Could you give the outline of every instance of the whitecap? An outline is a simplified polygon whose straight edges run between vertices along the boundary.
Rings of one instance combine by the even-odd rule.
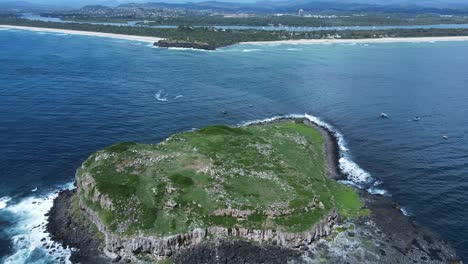
[[[8,203],[11,199],[11,197],[5,196],[6,197],[1,197],[0,200],[0,209],[2,209],[6,207],[7,207]]]
[[[408,209],[404,207],[401,207],[400,210],[403,214],[403,215],[408,216],[410,216],[410,213]]]
[[[4,259],[4,263],[28,263],[32,258],[42,263],[51,263],[56,262],[56,258],[62,258],[66,260],[66,263],[70,263],[68,260],[71,254],[70,249],[64,248],[58,243],[52,242],[46,230],[47,216],[44,215],[49,211],[53,204],[53,200],[57,197],[58,193],[56,191],[43,196],[33,196],[25,198],[17,203],[7,206],[4,210],[10,214],[15,221],[15,226],[3,230],[7,235],[12,238],[12,245],[13,253]],[[60,189],[66,188],[69,189],[73,187],[73,183],[62,185]],[[53,245],[55,250],[49,254],[50,249],[45,247]]]
[[[260,51],[260,49],[243,49],[242,52],[251,52]]]
[[[201,49],[191,48],[175,47],[171,47],[167,48],[168,50],[185,51],[192,51],[209,52],[213,52],[216,50],[209,50]],[[159,48],[158,46],[157,48]]]
[[[36,187],[32,189],[31,192],[35,192],[39,189]]]
[[[388,195],[388,192],[386,190],[374,187],[370,187],[372,188],[368,188],[367,191],[372,194],[377,195]]]
[[[176,99],[176,100],[181,98],[184,96],[182,95],[178,95],[173,98]]]
[[[163,94],[163,90],[159,90],[154,96],[156,100],[164,102],[168,101],[167,97],[163,97],[162,92]]]

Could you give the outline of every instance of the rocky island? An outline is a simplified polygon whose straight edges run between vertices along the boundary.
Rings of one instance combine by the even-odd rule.
[[[458,260],[453,249],[436,235],[403,216],[396,205],[384,197],[370,195],[335,181],[341,177],[337,165],[338,156],[336,142],[332,134],[306,119],[285,119],[240,127],[214,126],[174,135],[159,144],[149,145],[126,142],[114,145],[92,154],[76,172],[76,190],[61,192],[49,214],[48,230],[55,240],[74,248],[71,260],[75,262],[92,263],[121,262],[155,263],[315,263],[441,263]]]
[[[205,50],[216,50],[216,47],[205,42],[201,42],[195,41],[192,42],[188,41],[183,41],[177,40],[173,41],[169,40],[158,40],[160,41],[154,43],[153,45],[158,47],[169,48],[189,48]]]

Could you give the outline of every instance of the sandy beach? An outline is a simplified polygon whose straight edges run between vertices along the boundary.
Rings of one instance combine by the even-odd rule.
[[[269,41],[264,41],[242,42],[238,44],[258,45],[281,44],[291,44],[295,45],[302,44],[327,44],[366,43],[413,43],[424,42],[428,43],[433,42],[467,41],[468,41],[468,36],[448,36],[446,37],[419,37],[397,38],[386,38],[364,39],[305,39],[291,40]],[[75,30],[55,29],[51,28],[29,27],[22,26],[0,25],[0,29],[2,28],[7,29],[26,30],[40,32],[45,32],[63,34],[68,34],[110,38],[153,43],[163,39],[163,38],[145,36],[141,36],[118,34]]]
[[[420,37],[398,38],[387,38],[365,39],[306,39],[292,40],[270,41],[246,42],[239,43],[242,44],[258,45],[273,44],[335,44],[358,43],[403,43],[426,42],[438,42],[445,41],[443,42],[456,41],[468,41],[468,36],[449,36],[447,37]]]
[[[68,34],[88,36],[98,37],[102,37],[128,40],[153,43],[156,42],[164,38],[152,37],[142,36],[128,35],[118,34],[106,33],[86,31],[71,30],[59,29],[46,28],[34,27],[14,26],[8,25],[0,25],[0,28],[11,29],[22,30],[26,30],[39,32],[43,32],[63,34]]]
[[[456,36],[454,37],[426,37],[404,38],[386,38],[364,39],[304,39],[288,40],[266,41],[260,41],[242,42],[238,44],[257,45],[282,44],[290,44],[294,45],[305,44],[330,44],[363,43],[419,43],[417,42],[423,43],[438,42],[445,41],[443,42],[456,41],[468,41],[468,36]],[[0,25],[0,28],[9,29],[26,30],[40,32],[45,32],[63,34],[67,34],[87,36],[120,39],[153,43],[161,40],[164,38],[128,35],[108,33],[85,31],[62,29],[18,26]]]

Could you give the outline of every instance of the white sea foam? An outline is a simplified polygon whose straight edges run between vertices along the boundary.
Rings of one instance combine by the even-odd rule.
[[[170,48],[166,48],[170,50],[187,51],[192,51],[209,52],[214,52],[217,50],[211,50],[199,49],[191,48],[175,47],[168,47]],[[161,48],[156,46],[155,46],[157,48]]]
[[[163,97],[163,95],[162,95],[164,91],[163,90],[159,90],[154,96],[156,100],[164,102],[168,101],[167,97]]]
[[[70,249],[64,249],[61,245],[50,240],[46,230],[46,224],[47,218],[45,215],[50,209],[53,203],[53,199],[58,196],[57,192],[53,192],[46,195],[40,196],[34,196],[28,197],[15,204],[10,205],[4,210],[10,214],[15,221],[15,226],[9,228],[4,231],[12,238],[13,254],[4,259],[4,264],[23,263],[53,263],[58,262],[56,258],[63,258],[66,263],[70,263],[68,260],[71,253]],[[63,185],[61,189],[73,187],[73,184]],[[47,250],[46,246],[54,246]]]
[[[30,191],[35,192],[39,189],[36,187],[34,188]]]
[[[11,199],[11,197],[5,196],[6,197],[1,197],[0,200],[0,209],[5,209],[3,208],[7,207],[8,203]]]
[[[176,99],[176,100],[181,98],[184,96],[182,95],[178,95],[173,98]]]
[[[243,49],[242,52],[251,52],[260,51],[260,49]]]
[[[353,185],[362,188],[369,185],[374,180],[369,173],[364,170],[357,164],[353,161],[345,140],[342,134],[336,129],[331,125],[323,121],[319,118],[306,113],[305,115],[294,114],[282,116],[275,116],[267,119],[250,121],[242,123],[241,125],[248,125],[256,123],[269,122],[284,118],[305,118],[314,123],[326,129],[332,133],[337,140],[338,145],[339,149],[339,156],[340,156],[338,165],[341,171],[348,179],[342,182]]]
[[[400,210],[405,216],[410,216],[411,215],[408,209],[404,207],[401,207]]]
[[[372,188],[368,188],[367,191],[372,194],[383,195],[388,195],[388,192],[386,190],[374,187],[370,187]]]

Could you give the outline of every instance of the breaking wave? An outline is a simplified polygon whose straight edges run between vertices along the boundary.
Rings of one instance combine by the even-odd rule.
[[[249,52],[262,51],[260,49],[243,49],[242,52]]]
[[[411,215],[408,209],[404,207],[401,207],[400,210],[403,214],[403,215],[407,216],[407,217]]]
[[[47,194],[39,196],[33,196],[27,197],[17,203],[6,206],[3,210],[2,214],[8,215],[13,225],[8,227],[3,230],[11,239],[13,253],[2,260],[4,264],[17,263],[70,263],[69,258],[71,254],[71,249],[65,248],[60,244],[52,241],[49,236],[46,230],[47,217],[45,215],[53,205],[53,200],[58,196],[58,190]],[[59,189],[69,189],[73,188],[73,184],[71,183],[59,187]]]
[[[6,197],[1,197],[0,200],[0,209],[2,209],[6,207],[7,207],[8,203],[11,199],[11,197],[5,196]]]
[[[164,92],[163,90],[159,90],[154,96],[156,100],[164,102],[168,101],[167,97],[163,97],[162,93]]]
[[[209,52],[214,52],[217,50],[209,50],[201,49],[191,48],[175,47],[168,47],[170,48],[165,48],[169,50],[188,51],[192,51]],[[161,48],[156,46],[155,46],[157,48]]]
[[[336,129],[331,125],[321,120],[320,118],[307,114],[299,115],[301,114],[290,114],[292,115],[276,116],[261,120],[257,120],[245,122],[240,125],[248,125],[258,123],[269,122],[285,118],[305,118],[321,127],[326,129],[336,138],[339,149],[339,157],[338,166],[342,173],[346,176],[346,180],[343,180],[344,183],[352,185],[361,188],[365,188],[371,185],[375,181],[369,173],[362,169],[359,165],[355,163],[352,159],[351,153],[347,147],[347,144],[342,134]]]

